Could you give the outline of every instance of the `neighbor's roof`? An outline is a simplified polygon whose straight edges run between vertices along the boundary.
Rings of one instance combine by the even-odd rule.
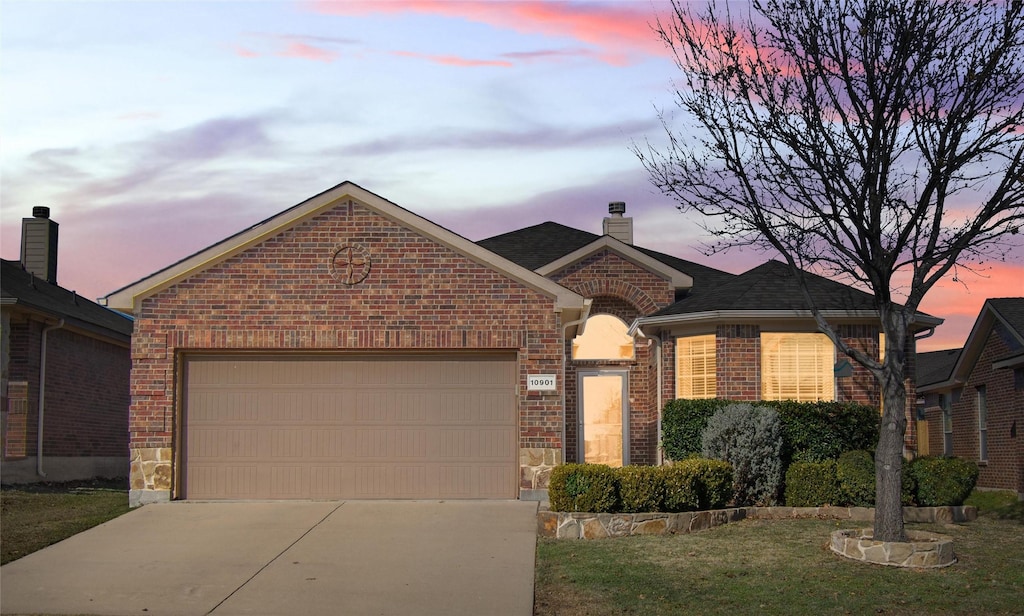
[[[919,352],[916,356],[916,386],[919,388],[923,386],[944,381],[948,379],[962,350],[961,348],[927,352]]]
[[[68,324],[109,336],[126,342],[132,334],[133,322],[131,318],[102,306],[62,287],[35,276],[23,268],[19,261],[0,260],[0,303],[5,307],[14,307],[46,315],[53,318],[63,318]]]
[[[992,366],[997,369],[1004,368],[1014,368],[1024,365],[1024,297],[988,298],[983,305],[962,350],[956,357],[953,365],[943,377],[937,373],[919,376],[917,387],[920,392],[946,389],[963,385],[969,377],[980,358],[992,331],[1000,324],[1004,327],[1006,334],[1003,338],[1009,348],[1009,353],[1004,356],[992,358]]]

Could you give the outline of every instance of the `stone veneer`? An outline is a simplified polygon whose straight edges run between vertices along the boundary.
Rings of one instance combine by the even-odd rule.
[[[542,511],[538,513],[538,536],[561,539],[596,539],[637,535],[683,534],[703,530],[746,519],[789,519],[812,518],[869,522],[874,520],[874,509],[859,507],[749,507],[678,513],[610,513],[562,512]],[[977,508],[969,506],[954,507],[904,507],[904,519],[908,522],[965,522],[977,519]]]
[[[554,467],[562,463],[562,450],[558,448],[520,448],[520,496],[521,500],[547,500],[547,491],[551,472]]]
[[[129,505],[133,507],[156,502],[169,501],[172,481],[172,449],[168,447],[151,447],[131,449]]]

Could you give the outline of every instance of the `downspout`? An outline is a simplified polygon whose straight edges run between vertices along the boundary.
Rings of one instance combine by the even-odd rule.
[[[931,337],[935,332],[936,328],[937,327],[933,326],[926,329],[924,335],[915,335],[914,338],[915,341],[922,340]]]
[[[46,477],[43,467],[44,418],[44,414],[46,382],[47,344],[48,332],[62,328],[65,324],[65,319],[59,319],[58,323],[45,327],[42,331],[40,345],[40,365],[37,422],[37,457],[36,471],[38,476],[42,477]]]
[[[579,319],[563,324],[563,333],[561,342],[563,347],[562,378],[561,399],[561,413],[562,417],[561,426],[562,460],[562,464],[566,463],[566,411],[565,407],[566,403],[566,389],[567,367],[568,359],[565,342],[568,330],[571,327],[582,324],[589,318],[589,314],[591,307],[592,299],[584,299],[584,306]]]

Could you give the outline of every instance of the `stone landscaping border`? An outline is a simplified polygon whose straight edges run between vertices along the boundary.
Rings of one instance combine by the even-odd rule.
[[[874,507],[746,507],[707,511],[676,513],[633,513],[601,514],[578,512],[555,512],[543,510],[538,513],[538,536],[561,539],[595,539],[641,535],[657,535],[690,533],[746,519],[788,519],[811,518],[872,522],[874,517]],[[903,507],[905,522],[941,523],[968,522],[977,519],[977,508],[972,506],[952,507]]]
[[[831,536],[830,549],[835,553],[846,558],[869,563],[890,566],[913,568],[940,568],[949,566],[957,562],[954,553],[951,537],[924,531],[909,530],[905,531],[907,542],[886,542],[873,540],[872,529],[847,529],[834,531]]]

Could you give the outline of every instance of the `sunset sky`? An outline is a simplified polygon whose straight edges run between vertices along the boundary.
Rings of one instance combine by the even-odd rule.
[[[672,111],[674,64],[650,26],[665,2],[463,2],[454,0],[242,2],[63,2],[2,0],[0,10],[0,251],[5,259],[18,259],[21,221],[35,205],[48,205],[60,227],[59,284],[89,298],[98,298],[343,181],[349,180],[472,240],[551,220],[599,234],[609,201],[624,201],[635,222],[635,243],[738,274],[770,257],[762,254],[734,252],[708,257],[700,251],[707,238],[695,219],[678,213],[670,200],[657,193],[630,147],[635,143],[665,141],[657,110]],[[929,350],[962,346],[985,297],[1024,296],[1024,250],[1017,249],[1008,262],[984,264],[982,277],[964,274],[934,290],[921,308],[947,322],[918,348]]]

